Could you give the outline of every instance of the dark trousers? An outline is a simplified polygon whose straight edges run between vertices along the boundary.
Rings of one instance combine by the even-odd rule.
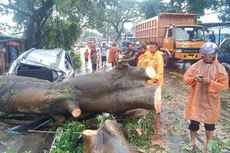
[[[191,122],[189,126],[189,129],[192,131],[198,131],[199,129],[200,122],[192,120],[191,121]],[[206,124],[204,123],[205,130],[210,131],[216,130],[215,129],[215,124]]]
[[[92,64],[92,69],[95,70],[96,70],[97,66],[97,64]]]

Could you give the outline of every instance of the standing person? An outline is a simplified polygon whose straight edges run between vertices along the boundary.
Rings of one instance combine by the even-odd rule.
[[[113,68],[117,63],[119,58],[118,52],[118,48],[117,48],[115,43],[113,43],[112,46],[109,51],[108,63],[111,63],[112,65]]]
[[[100,49],[97,49],[97,64],[98,70],[100,65],[101,59],[101,54]]]
[[[8,54],[9,58],[8,60],[10,64],[15,60],[16,60],[18,56],[18,52],[15,46],[9,46],[9,53],[8,51],[9,55]]]
[[[138,50],[138,48],[134,48],[132,44],[130,43],[128,43],[128,49],[124,56],[125,59],[130,59],[135,58],[135,55]],[[128,62],[130,66],[136,66],[136,64],[135,60],[131,60]]]
[[[162,89],[164,78],[163,80],[164,74],[164,64],[163,59],[162,52],[158,50],[159,47],[157,42],[155,41],[154,41],[149,44],[149,46],[150,52],[146,50],[145,53],[139,56],[138,61],[137,67],[146,67],[150,66],[153,67],[156,72],[156,76],[155,78],[148,81],[149,84],[156,83],[158,84],[158,86],[154,94],[154,104],[156,112],[157,113],[159,114],[161,111],[161,107],[162,101],[161,99]]]
[[[87,48],[84,54],[85,64],[86,67],[88,67],[88,64],[89,52]]]
[[[93,51],[93,53],[91,55],[92,71],[93,72],[95,72],[97,68],[97,52]]]
[[[210,42],[208,42],[201,47],[200,52],[202,54],[203,58],[191,66],[184,75],[184,79],[183,80],[185,85],[191,87],[190,95],[189,98],[185,113],[185,118],[191,121],[189,127],[191,139],[190,144],[189,142],[187,150],[192,150],[195,144],[195,140],[197,135],[197,131],[199,130],[199,124],[204,123],[206,138],[206,142],[205,149],[207,152],[207,147],[209,140],[213,137],[215,126],[219,118],[220,112],[220,95],[221,91],[228,89],[228,77],[227,73],[225,69],[219,62],[216,58],[216,53],[218,49],[217,45]]]
[[[209,37],[210,41],[211,42],[215,43],[216,41],[215,35],[213,30],[212,33]]]
[[[105,47],[105,43],[103,43],[101,49],[101,55],[102,67],[106,67],[107,54],[107,50],[108,50],[106,46]]]
[[[147,46],[145,42],[143,42],[139,44],[139,49],[137,53],[136,51],[135,58],[135,66],[137,66],[138,60],[141,55],[144,54],[147,49]]]
[[[138,58],[143,54],[144,54],[147,49],[146,43],[144,42],[140,44],[138,49],[139,49],[133,57],[128,57],[126,56],[122,57],[122,60],[128,60],[128,62],[132,62],[134,64],[132,65],[136,67],[138,62]],[[140,65],[138,66],[141,67]],[[142,67],[146,67],[144,66],[143,66]]]

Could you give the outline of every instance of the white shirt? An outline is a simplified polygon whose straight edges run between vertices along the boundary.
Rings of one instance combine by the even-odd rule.
[[[107,56],[107,48],[106,47],[102,47],[101,50],[101,56]]]

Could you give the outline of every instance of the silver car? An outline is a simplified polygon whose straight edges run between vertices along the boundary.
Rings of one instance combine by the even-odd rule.
[[[17,58],[12,64],[8,72],[8,75],[16,75],[28,77],[32,77],[45,80],[48,80],[52,82],[56,81],[59,82],[72,77],[74,76],[73,64],[71,59],[69,55],[65,50],[61,49],[31,49],[27,51],[26,51]]]

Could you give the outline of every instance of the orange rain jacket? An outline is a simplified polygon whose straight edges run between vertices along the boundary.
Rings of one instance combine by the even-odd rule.
[[[218,121],[220,113],[220,95],[221,91],[228,89],[228,76],[226,71],[224,67],[216,60],[211,64],[207,64],[201,59],[190,67],[184,75],[184,84],[191,87],[191,91],[190,93],[189,100],[185,113],[185,118],[189,120],[193,120],[204,123],[209,124],[214,124]],[[194,76],[196,76],[197,75],[202,75],[206,78],[210,78],[212,82],[208,85],[194,80]]]
[[[109,49],[108,62],[109,63],[113,63],[118,61],[118,48],[113,46]]]
[[[164,65],[162,53],[161,51],[156,51],[153,56],[153,54],[152,54],[148,51],[145,52],[145,53],[139,56],[138,61],[137,67],[145,67],[152,66],[156,72],[156,77],[154,78],[158,80],[158,84],[163,85],[163,81],[164,81],[163,77],[164,71]]]

